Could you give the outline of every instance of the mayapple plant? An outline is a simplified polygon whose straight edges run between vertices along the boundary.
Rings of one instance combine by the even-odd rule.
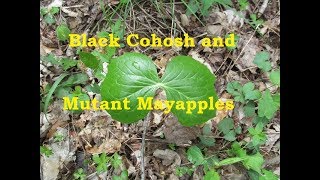
[[[108,72],[104,80],[101,85],[101,92],[102,100],[111,101],[115,100],[119,101],[123,101],[125,98],[130,101],[130,109],[125,111],[113,110],[108,110],[108,112],[112,117],[114,119],[123,123],[132,123],[144,118],[148,114],[149,110],[148,109],[138,110],[138,97],[154,97],[156,90],[161,89],[165,91],[167,100],[176,102],[180,101],[181,105],[189,101],[206,101],[209,105],[209,97],[213,97],[216,102],[217,98],[215,88],[214,90],[215,77],[205,65],[187,56],[179,56],[175,57],[167,64],[165,72],[161,78],[158,77],[156,67],[152,60],[148,56],[138,53],[125,53],[125,54],[109,61]],[[215,109],[210,111],[204,111],[201,114],[195,113],[188,114],[183,111],[172,108],[172,112],[178,119],[181,124],[185,126],[192,126],[203,123],[214,117],[216,113]],[[199,109],[198,106],[193,109],[196,113]]]

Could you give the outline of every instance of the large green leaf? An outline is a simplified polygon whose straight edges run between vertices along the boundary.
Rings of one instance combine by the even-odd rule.
[[[130,110],[107,110],[113,119],[117,120],[124,123],[130,123],[135,122],[145,117],[149,110],[137,110],[138,104],[138,97],[142,97],[146,103],[147,97],[153,97],[157,89],[161,88],[165,90],[168,101],[183,101],[185,105],[187,101],[205,101],[210,105],[209,97],[213,97],[214,101],[218,100],[214,87],[215,78],[206,66],[191,58],[186,56],[178,56],[172,59],[167,65],[165,73],[161,79],[157,76],[156,68],[151,59],[144,55],[137,53],[127,53],[117,58],[111,60],[106,77],[101,86],[101,91],[102,99],[108,101],[113,101],[118,100],[123,101],[126,97],[130,102],[129,104]],[[198,104],[191,114],[187,114],[185,110],[177,110],[174,105],[171,111],[178,119],[182,125],[191,126],[205,122],[215,116],[215,110],[204,110],[202,114],[198,114],[199,108]]]
[[[145,117],[149,110],[137,110],[138,104],[138,97],[142,97],[146,100],[146,97],[152,97],[155,95],[155,91],[160,87],[158,78],[156,68],[151,59],[145,55],[136,53],[127,53],[115,59],[112,59],[108,67],[108,72],[105,79],[101,85],[101,91],[102,99],[108,101],[113,101],[118,100],[122,101],[127,97],[129,101],[128,106],[131,110],[108,110],[108,112],[112,117],[114,119],[124,123],[130,123],[135,122]]]
[[[208,97],[213,97],[215,102],[218,98],[214,89],[215,77],[209,70],[206,66],[202,64],[190,57],[186,56],[177,56],[170,61],[167,66],[164,74],[161,79],[161,83],[163,83],[163,88],[165,89],[166,95],[168,100],[179,101],[205,101],[209,104],[210,103]],[[177,110],[176,108],[172,108],[172,112],[176,115],[178,119],[181,124],[187,126],[191,126],[205,122],[210,119],[214,117],[216,113],[215,110],[210,110],[203,111],[203,114],[198,114],[199,106],[197,106],[192,112],[192,114],[186,114],[186,111]]]

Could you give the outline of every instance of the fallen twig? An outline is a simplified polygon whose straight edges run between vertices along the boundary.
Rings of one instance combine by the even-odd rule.
[[[145,167],[144,160],[145,144],[145,138],[147,126],[148,125],[151,118],[151,112],[149,112],[147,116],[144,120],[143,125],[142,143],[141,150],[141,167],[140,165],[141,169],[141,180],[145,180]]]

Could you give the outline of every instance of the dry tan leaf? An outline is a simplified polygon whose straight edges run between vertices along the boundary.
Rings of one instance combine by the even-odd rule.
[[[69,16],[72,17],[77,17],[78,15],[78,13],[76,12],[74,12],[70,10],[67,9],[69,8],[63,7],[60,9]]]
[[[157,157],[158,158],[162,159],[162,164],[165,166],[169,166],[170,164],[170,168],[173,170],[175,167],[180,166],[181,162],[181,159],[178,153],[172,150],[168,149],[162,150],[158,149],[154,151],[153,156]]]
[[[227,24],[223,23],[221,23],[225,26],[239,27],[240,28],[242,27],[244,23],[244,19],[239,16],[239,15],[235,13],[236,11],[231,9],[229,9],[225,11],[224,12],[227,18]],[[238,13],[239,13],[244,17],[242,12],[237,12]]]
[[[170,114],[166,120],[165,121],[165,125],[163,131],[164,134],[166,139],[171,143],[174,143],[178,145],[179,146],[183,146],[191,143],[191,140],[196,139],[200,133],[200,128],[197,126],[191,127],[187,127],[183,126],[179,123],[177,119],[174,115]]]
[[[256,71],[257,67],[253,62],[257,52],[259,52],[261,48],[259,46],[259,39],[255,37],[252,37],[251,41],[250,38],[251,35],[241,36],[238,45],[239,49],[245,48],[243,51],[243,53],[237,62],[235,63],[237,68],[242,72],[248,69],[249,69],[251,73],[256,74]],[[247,46],[244,45],[248,44],[247,45]]]
[[[210,25],[206,27],[208,28],[207,29],[208,35],[213,36],[220,36],[221,34],[221,30],[222,32],[223,26],[221,25]]]
[[[189,18],[185,15],[187,14],[182,14],[180,15],[181,21],[182,26],[189,26]]]
[[[214,120],[217,124],[228,115],[228,110],[219,110],[221,111],[216,111],[216,115],[213,119],[213,122]]]
[[[159,112],[152,112],[153,114],[153,123],[157,124],[156,125],[160,124],[160,123],[162,119],[163,112],[161,111]]]
[[[82,20],[81,22],[81,18],[77,17],[78,18],[70,18],[69,22],[69,26],[71,30],[75,29],[80,23],[81,25]]]
[[[56,121],[52,126],[48,132],[47,135],[47,139],[49,139],[54,136],[55,132],[56,132],[58,127],[63,127],[67,125],[69,123],[66,121]]]
[[[44,45],[43,44],[40,40],[40,54],[41,56],[45,56],[49,53],[51,53],[54,49],[55,51],[55,48],[51,48]]]
[[[91,147],[86,145],[85,148],[88,153],[93,154],[107,153],[111,153],[118,152],[119,151],[121,146],[121,142],[119,140],[115,139],[106,139],[98,148],[97,146]]]

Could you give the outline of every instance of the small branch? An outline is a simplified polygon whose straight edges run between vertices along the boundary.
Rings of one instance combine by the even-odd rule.
[[[144,161],[145,145],[145,138],[147,127],[148,123],[149,124],[151,117],[151,111],[146,115],[148,116],[144,119],[143,126],[142,142],[141,151],[141,166],[140,164],[141,170],[141,180],[145,180],[145,165]]]

